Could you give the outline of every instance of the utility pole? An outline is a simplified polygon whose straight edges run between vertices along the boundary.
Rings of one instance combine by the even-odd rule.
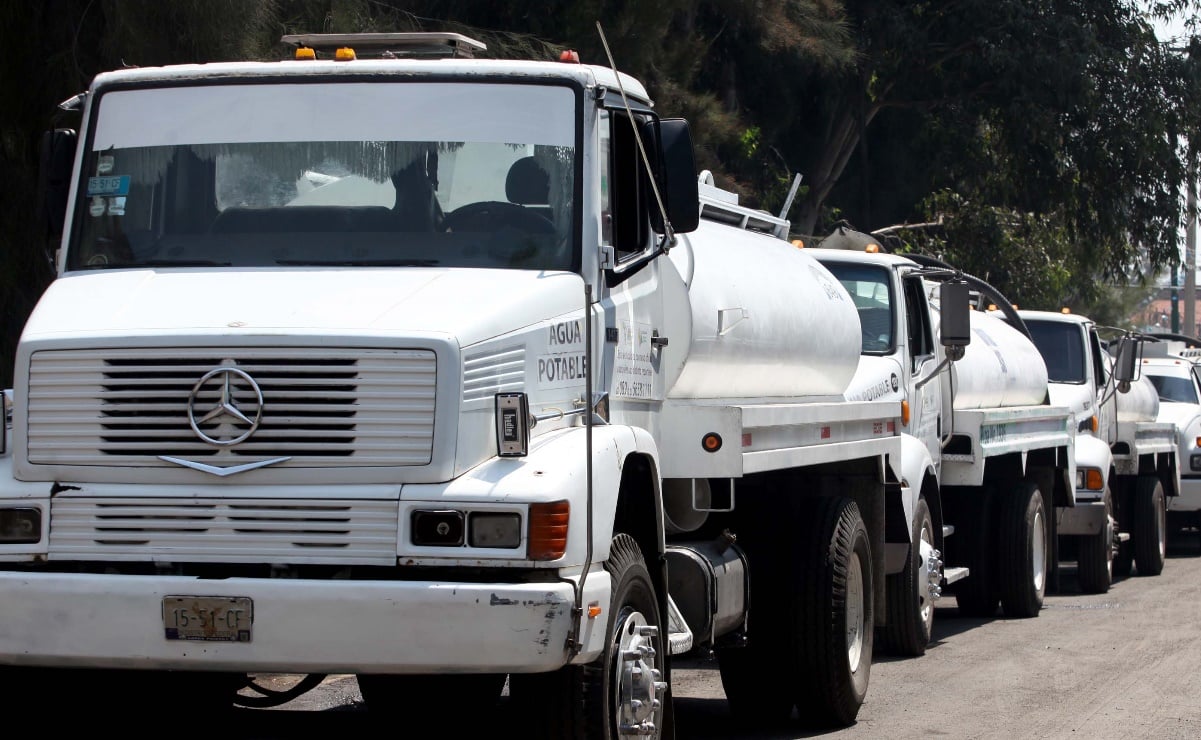
[[[1196,240],[1197,218],[1196,189],[1196,163],[1190,161],[1187,182],[1187,218],[1185,248],[1185,263],[1184,312],[1183,333],[1193,337],[1198,335],[1195,315],[1196,299]]]

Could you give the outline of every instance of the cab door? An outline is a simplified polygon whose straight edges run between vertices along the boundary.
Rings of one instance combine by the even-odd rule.
[[[663,273],[666,269],[679,282],[670,259],[654,256],[658,237],[651,227],[650,211],[655,201],[634,133],[652,118],[648,112],[633,111],[633,120],[625,110],[601,108],[598,121],[600,188],[600,241],[604,278],[601,294],[601,322],[604,328],[603,366],[604,386],[616,407],[624,401],[658,402],[664,398],[663,357],[670,343],[664,323]],[[631,410],[649,408],[636,403]]]
[[[905,306],[902,325],[908,347],[907,372],[910,376],[909,389],[911,387],[909,432],[926,446],[936,467],[940,467],[943,408],[950,408],[949,370],[939,379],[939,346],[935,341],[930,309],[925,290],[925,284],[920,276],[911,274],[903,277],[901,282]]]

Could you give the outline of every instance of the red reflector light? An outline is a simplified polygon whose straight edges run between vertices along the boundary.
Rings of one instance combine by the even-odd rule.
[[[580,63],[578,52],[574,50],[565,50],[560,53],[559,61],[563,62]]]

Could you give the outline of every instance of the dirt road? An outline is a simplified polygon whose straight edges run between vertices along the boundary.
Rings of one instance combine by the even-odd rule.
[[[799,722],[775,732],[749,732],[730,717],[715,662],[676,663],[675,684],[679,740],[707,739],[774,740],[820,736],[844,738],[995,738],[1009,740],[1032,738],[1201,738],[1201,537],[1194,533],[1170,543],[1168,562],[1161,576],[1121,580],[1105,595],[1080,595],[1072,566],[1064,569],[1060,591],[1047,597],[1045,608],[1037,618],[1021,620],[959,618],[953,597],[938,607],[934,642],[924,657],[898,660],[878,654],[873,664],[868,696],[853,727],[823,733],[807,729]],[[396,736],[395,726],[386,731],[361,701],[353,676],[332,676],[311,693],[271,710],[239,709],[233,722],[221,721],[220,732],[225,739],[281,740],[330,733],[358,737]],[[523,721],[502,703],[494,714],[478,718],[481,731],[465,734],[448,727],[446,737],[520,738]],[[284,689],[289,679],[279,676],[274,688]]]

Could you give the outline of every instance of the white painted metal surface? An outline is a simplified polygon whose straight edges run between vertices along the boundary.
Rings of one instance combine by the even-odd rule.
[[[704,220],[696,232],[682,237],[670,256],[688,289],[692,334],[678,339],[688,343],[686,357],[667,395],[672,398],[745,398],[790,396],[841,395],[857,369],[861,342],[856,311],[843,286],[811,257],[785,241]],[[679,309],[668,305],[668,313]]]
[[[998,317],[988,313],[973,311],[971,315],[971,343],[967,346],[964,357],[953,364],[954,404],[955,409],[986,408],[1042,404],[1046,398],[1048,381],[1046,365],[1034,344],[1021,333]]]

